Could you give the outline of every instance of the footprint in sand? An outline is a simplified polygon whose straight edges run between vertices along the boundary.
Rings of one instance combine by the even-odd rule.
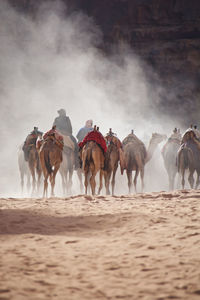
[[[0,293],[6,293],[10,292],[10,289],[0,289]]]
[[[69,241],[66,241],[65,244],[77,243],[79,241],[77,240],[73,240]]]

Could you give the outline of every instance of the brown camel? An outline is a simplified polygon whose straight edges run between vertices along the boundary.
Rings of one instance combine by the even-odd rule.
[[[178,172],[177,163],[177,153],[181,143],[181,135],[179,131],[175,128],[176,130],[172,131],[174,132],[170,137],[166,143],[163,147],[162,151],[162,155],[164,163],[164,165],[168,175],[169,186],[169,190],[173,190],[174,188],[174,186],[175,178]]]
[[[95,193],[96,182],[95,181],[96,174],[100,171],[100,185],[98,193],[99,193],[102,188],[102,181],[104,162],[104,155],[102,150],[98,144],[96,142],[92,141],[88,141],[83,147],[81,153],[82,165],[82,169],[84,173],[85,179],[85,194],[87,194],[88,188],[88,178],[91,173],[91,176],[89,180],[92,192],[92,195],[96,194]]]
[[[58,170],[59,170],[61,162],[62,162],[62,146],[59,141],[56,140],[55,137],[51,136],[47,136],[47,137],[42,144],[42,145],[39,151],[39,155],[42,168],[44,176],[44,184],[43,197],[47,197],[48,183],[48,178],[49,178],[51,185],[51,196],[54,196],[55,178]]]
[[[28,178],[27,179],[26,187],[28,192],[29,192],[31,184],[30,181],[31,174],[30,171],[27,160],[25,162],[24,153],[22,149],[23,145],[22,144],[19,148],[18,153],[18,165],[20,174],[21,184],[21,191],[23,194],[24,188],[24,178]]]
[[[141,178],[142,190],[143,192],[144,186],[144,168],[146,163],[151,159],[156,148],[159,143],[166,139],[166,135],[162,135],[157,133],[153,133],[149,143],[148,149],[147,151],[145,145],[132,133],[127,136],[122,142],[123,146],[124,155],[126,174],[127,172],[128,183],[129,193],[131,193],[132,187],[132,171],[135,171],[134,184],[135,190],[137,193],[136,187],[138,174],[140,173]]]
[[[191,129],[185,132],[182,140],[183,142],[178,152],[177,158],[178,166],[178,171],[181,175],[182,180],[181,181],[183,190],[185,186],[185,180],[184,175],[185,177],[185,172],[188,168],[189,172],[188,180],[191,188],[193,188],[194,184],[194,179],[193,175],[196,170],[197,176],[195,188],[197,189],[200,183],[200,179],[199,181],[200,175],[200,142],[197,138],[193,130]]]
[[[193,175],[195,171],[195,167],[194,158],[193,152],[191,148],[186,146],[181,146],[181,147],[178,151],[177,159],[178,165],[178,171],[181,176],[181,180],[182,188],[183,190],[185,187],[185,172],[188,168],[189,172],[188,180],[191,188],[193,188],[194,184],[194,180]]]
[[[63,159],[61,164],[60,165],[59,171],[61,175],[62,180],[63,194],[71,194],[72,182],[73,170],[74,172],[75,155],[73,149],[72,149],[68,147],[64,146],[63,153]]]
[[[111,176],[112,176],[112,182],[111,180],[112,190],[112,195],[114,195],[115,181],[115,177],[118,167],[119,160],[121,164],[122,148],[121,150],[122,145],[119,139],[113,134],[111,128],[110,130],[106,137],[105,138],[107,142],[107,151],[105,155],[104,177],[105,179],[106,194],[110,195],[110,190],[109,188]]]

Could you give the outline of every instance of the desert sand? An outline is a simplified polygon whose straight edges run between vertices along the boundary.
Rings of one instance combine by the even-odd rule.
[[[0,300],[12,299],[16,300],[59,299],[80,299],[148,299],[153,300],[176,299],[200,299],[200,191],[190,190],[170,192],[161,192],[116,196],[89,196],[81,195],[65,198],[51,198],[47,199],[27,198],[0,198]]]

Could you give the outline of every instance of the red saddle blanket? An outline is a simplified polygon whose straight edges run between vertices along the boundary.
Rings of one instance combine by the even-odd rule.
[[[55,136],[56,139],[62,142],[63,142],[63,136],[58,133],[55,129],[50,129],[52,130],[47,131],[43,136],[44,141],[47,137],[52,135]]]
[[[83,140],[83,141],[78,144],[80,148],[84,148],[83,147],[87,142],[92,141],[96,142],[102,149],[104,152],[104,154],[107,150],[106,142],[103,136],[100,132],[96,131],[92,131],[88,133]]]

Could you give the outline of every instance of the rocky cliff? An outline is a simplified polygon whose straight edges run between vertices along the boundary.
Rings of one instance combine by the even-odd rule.
[[[162,111],[168,106],[173,106],[173,110],[174,115],[178,114],[184,108],[194,112],[191,116],[191,121],[198,121],[198,114],[200,110],[200,27],[200,0],[103,0],[64,0],[71,10],[80,10],[93,18],[95,22],[101,29],[103,33],[103,49],[107,52],[115,45],[116,48],[121,48],[124,44],[129,44],[135,53],[149,64],[155,71],[158,74],[159,82],[164,87],[166,92],[162,94]],[[13,5],[27,13],[32,13],[37,5],[38,2],[34,0],[10,0]]]

